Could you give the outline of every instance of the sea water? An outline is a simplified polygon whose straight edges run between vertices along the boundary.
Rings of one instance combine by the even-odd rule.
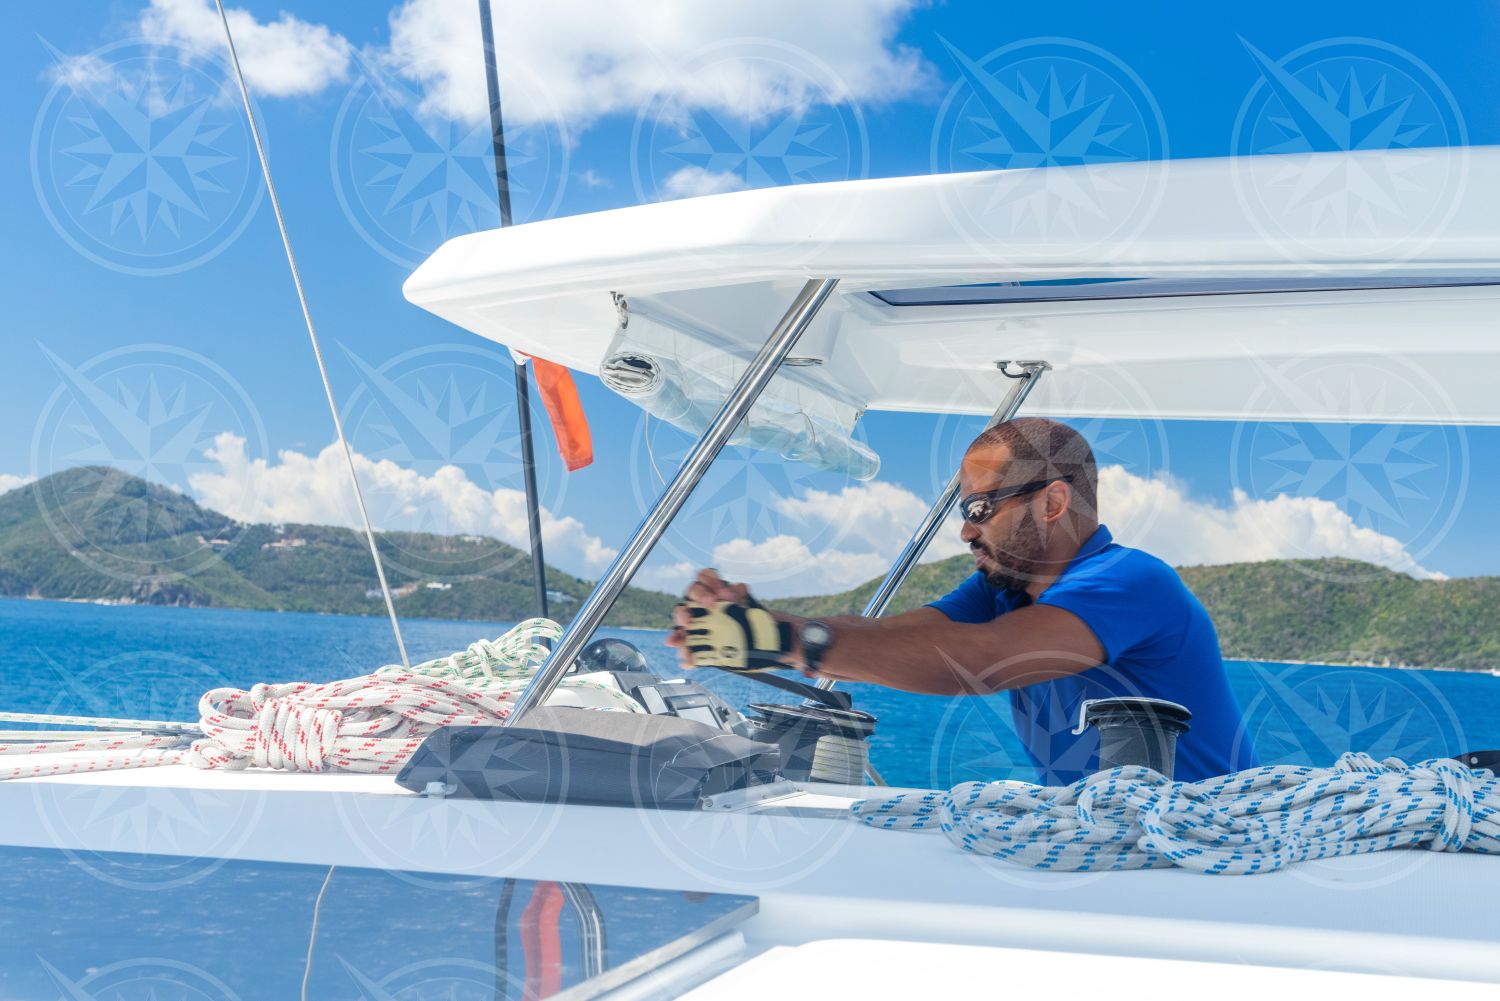
[[[301,680],[319,682],[363,674],[398,660],[387,620],[374,617],[128,606],[0,599],[0,710],[196,721],[198,699],[210,688]],[[1263,763],[1329,764],[1346,750],[1417,760],[1500,746],[1500,678],[1484,673],[1231,661],[1227,671],[1246,718],[1245,738],[1253,741]],[[848,686],[857,707],[879,717],[871,758],[891,785],[945,788],[969,780],[1035,777],[1013,729],[1007,696],[934,697],[909,694],[867,685]],[[409,619],[401,624],[413,663],[448,654],[481,637],[499,637],[511,624]],[[750,702],[788,702],[796,699],[747,678],[700,670],[692,676],[741,709]],[[641,648],[653,670],[665,677],[682,676],[661,632],[607,628],[598,634],[625,638]]]

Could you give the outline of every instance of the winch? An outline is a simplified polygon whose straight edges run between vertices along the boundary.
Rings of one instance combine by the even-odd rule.
[[[848,693],[828,691],[771,673],[744,675],[805,698],[801,705],[758,703],[748,707],[757,715],[747,718],[707,688],[690,680],[658,678],[637,647],[620,638],[598,639],[583,651],[570,673],[616,687],[638,704],[641,712],[551,705],[534,709],[514,725],[447,728],[431,735],[405,764],[396,781],[406,788],[433,796],[687,809],[723,801],[726,793],[750,799],[796,791],[792,781],[862,785],[868,761],[867,739],[875,730],[876,717],[852,708]]]

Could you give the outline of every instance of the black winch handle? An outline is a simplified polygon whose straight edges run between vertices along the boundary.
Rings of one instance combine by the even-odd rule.
[[[1484,769],[1500,774],[1500,750],[1484,750],[1467,752],[1455,756],[1458,761],[1472,769]]]
[[[842,710],[852,709],[852,698],[847,692],[820,688],[787,678],[768,671],[746,672],[723,668],[719,669],[739,677],[748,677],[767,685],[795,694],[829,707]]]

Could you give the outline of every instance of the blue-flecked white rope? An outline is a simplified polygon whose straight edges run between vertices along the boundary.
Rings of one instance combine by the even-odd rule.
[[[862,800],[851,805],[852,814],[867,825],[894,830],[941,830],[962,850],[1039,869],[1087,871],[1180,867],[1213,874],[1249,874],[1273,871],[1301,861],[1421,846],[1437,851],[1500,854],[1500,779],[1487,770],[1472,770],[1452,759],[1433,759],[1410,764],[1392,757],[1379,762],[1364,753],[1347,753],[1332,768],[1265,766],[1195,783],[1176,782],[1144,767],[1120,767],[1097,773],[1068,786],[1046,787],[1016,781],[964,783],[949,790]]]

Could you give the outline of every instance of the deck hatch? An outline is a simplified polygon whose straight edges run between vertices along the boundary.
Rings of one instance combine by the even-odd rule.
[[[998,305],[1019,303],[1130,299],[1243,294],[1489,286],[1500,284],[1500,278],[1492,275],[1373,275],[1328,277],[1290,276],[1256,278],[1236,276],[1196,278],[1102,277],[1030,280],[870,291],[869,295],[883,304],[895,307],[969,305]]]

